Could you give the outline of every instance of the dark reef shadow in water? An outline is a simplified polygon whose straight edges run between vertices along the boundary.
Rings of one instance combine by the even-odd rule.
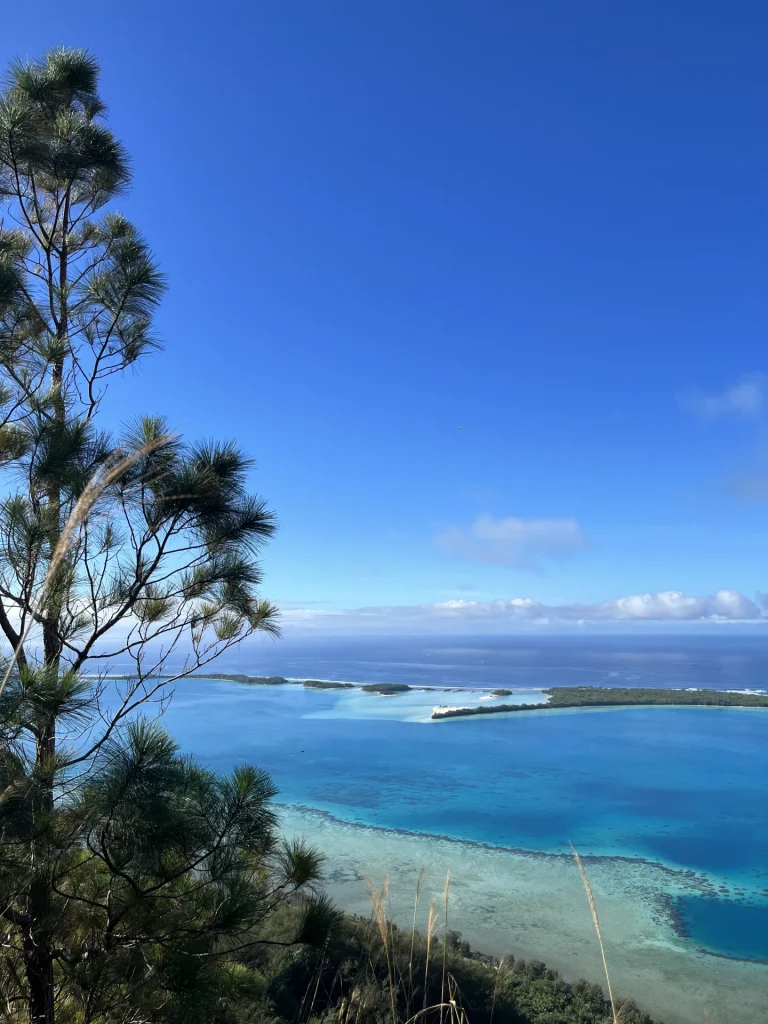
[[[686,909],[690,912],[697,904],[744,908],[744,905],[725,900],[717,888],[704,874],[682,868],[676,869],[660,862],[641,857],[585,854],[582,858],[586,865],[609,864],[635,864],[650,867],[696,891],[697,895],[675,897],[668,894],[660,894],[657,899],[658,908],[671,924],[677,936],[691,943],[700,953],[722,959],[768,966],[768,957],[747,955],[713,949],[703,943],[697,930],[685,915]],[[375,825],[342,819],[325,810],[300,804],[275,804],[278,811],[281,807],[324,819],[334,824],[374,834],[401,836],[412,839],[432,839],[465,847],[516,855],[544,861],[572,862],[571,853],[558,853],[499,845],[445,835],[410,831],[405,829]],[[764,904],[748,904],[761,918],[765,917],[766,930],[763,934],[768,934],[768,901]],[[346,872],[338,872],[337,879],[346,879]]]

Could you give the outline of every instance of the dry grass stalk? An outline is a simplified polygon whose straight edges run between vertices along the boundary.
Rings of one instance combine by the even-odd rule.
[[[322,953],[316,973],[316,981],[312,997],[307,1016],[307,1019],[311,1019],[318,993],[327,952],[328,939],[327,937],[323,946]]]
[[[451,1009],[450,1003],[438,1004],[423,1008],[404,1021],[403,1024],[412,1024],[421,1017],[438,1009],[442,1010]]]
[[[428,974],[432,941],[435,930],[435,922],[436,914],[434,898],[430,905],[427,921],[426,948],[424,983],[423,1006],[423,1010],[426,1010],[427,1004]]]
[[[389,894],[389,881],[386,877],[380,891],[369,876],[363,875],[368,886],[374,918],[385,953],[390,997],[390,1007],[392,1018],[392,1024],[398,1024],[396,990],[393,962],[393,952],[390,948],[390,935],[386,908],[388,904]]]
[[[582,878],[599,944],[612,1013],[612,1024],[619,1024],[619,1017],[616,1009],[606,958],[602,934],[594,898],[590,882],[582,861],[572,842],[570,846]]]
[[[453,975],[447,974],[448,996],[447,1001],[427,1007],[426,1005],[417,1013],[406,1019],[405,1024],[411,1024],[428,1013],[432,1013],[439,1009],[442,1015],[446,1009],[455,1024],[468,1024],[467,1018],[459,999],[459,990]]]
[[[393,981],[396,980],[396,990],[404,986],[404,981],[402,972],[397,964],[395,954],[395,924],[391,909],[391,891],[389,879],[385,878],[382,894],[386,902],[386,913],[385,922],[388,926],[388,938],[392,961],[392,971]],[[397,979],[394,978],[397,972]]]
[[[468,1024],[467,1018],[460,999],[461,994],[457,983],[454,977],[450,974],[447,975],[448,991],[448,1008],[453,1024]]]
[[[408,969],[409,984],[408,989],[408,1006],[410,1010],[410,1003],[413,997],[413,964],[415,944],[417,916],[422,885],[426,868],[422,867],[418,876],[415,893],[409,958]]]
[[[45,601],[49,587],[70,548],[77,531],[87,519],[94,505],[103,492],[139,460],[172,440],[171,435],[164,435],[146,443],[133,453],[121,459],[110,468],[96,473],[87,484],[77,501],[64,526],[52,555],[50,563],[36,602],[26,624],[0,685],[0,695],[2,695],[33,625],[37,619]]]
[[[450,899],[450,869],[446,874],[444,885],[444,914],[443,947],[442,973],[441,984],[441,1023],[443,1018],[443,1010],[442,1006],[445,1002],[446,969],[447,959],[448,927],[449,899]]]
[[[428,1006],[429,971],[432,943],[437,931],[437,914],[435,900],[431,900],[427,920],[423,1004],[422,1009],[411,1015],[409,1006],[413,996],[412,968],[415,949],[416,924],[424,873],[424,868],[419,875],[415,896],[409,968],[410,992],[406,991],[404,973],[398,970],[395,962],[396,948],[394,929],[390,907],[390,882],[386,877],[380,889],[369,876],[363,876],[368,887],[372,910],[372,922],[385,953],[390,995],[391,1024],[399,1024],[397,1003],[399,984],[403,987],[406,1003],[403,1024],[412,1024],[421,1018],[439,1011],[441,1020],[448,1018],[446,1024],[468,1024],[467,1016],[461,1004],[458,986],[455,979],[447,970],[447,944],[448,912],[450,896],[450,873],[446,876],[443,895],[445,940],[443,944],[443,958],[440,1002]],[[338,1024],[352,1024],[352,1018],[362,1007],[358,996],[357,1003],[354,992],[348,1000],[344,1000],[340,1009]],[[371,957],[371,967],[374,972],[372,982],[375,986],[375,964]]]

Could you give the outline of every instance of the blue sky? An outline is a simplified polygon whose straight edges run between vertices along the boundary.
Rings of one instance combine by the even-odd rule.
[[[172,285],[158,323],[166,350],[114,389],[108,415],[116,422],[135,411],[163,412],[188,435],[235,437],[258,459],[253,484],[276,508],[282,529],[265,555],[266,593],[282,604],[288,629],[444,628],[515,629],[559,622],[754,619],[756,593],[768,588],[768,391],[766,257],[768,75],[764,56],[768,8],[759,2],[505,2],[284,0],[254,3],[46,3],[29,12],[14,4],[4,11],[0,58],[36,56],[53,44],[86,45],[100,57],[111,124],[134,156],[134,189],[122,206],[148,236]],[[669,591],[686,596],[615,604],[616,599]]]

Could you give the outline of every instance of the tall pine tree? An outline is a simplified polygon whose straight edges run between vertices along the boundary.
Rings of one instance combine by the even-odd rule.
[[[0,914],[3,947],[0,992],[6,1018],[40,1024],[66,1021],[223,1020],[229,994],[254,981],[232,963],[234,952],[262,940],[263,923],[276,906],[311,887],[318,876],[318,856],[301,846],[280,847],[269,801],[274,792],[267,775],[246,767],[223,779],[192,764],[148,715],[168,693],[162,673],[189,674],[255,631],[276,631],[274,607],[259,597],[258,547],[273,533],[274,521],[264,502],[245,491],[249,461],[235,444],[183,444],[158,416],[133,420],[118,437],[99,428],[99,414],[111,379],[158,347],[151,322],[165,285],[147,244],[126,217],[108,209],[130,183],[128,156],[105,124],[96,61],[85,52],[59,48],[37,63],[13,64],[0,107],[0,392],[0,630],[17,659],[0,699]],[[125,467],[103,490],[67,540],[67,522],[89,485],[120,465]],[[303,927],[314,931],[330,915],[322,899],[308,899]],[[124,681],[106,679],[108,668],[129,664]]]

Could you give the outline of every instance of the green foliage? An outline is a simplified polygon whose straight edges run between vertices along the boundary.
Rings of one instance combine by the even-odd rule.
[[[0,199],[8,218],[0,224],[0,466],[6,466],[14,483],[0,503],[0,628],[14,647],[19,637],[11,622],[34,620],[47,665],[63,662],[78,670],[89,659],[132,658],[140,675],[148,643],[166,654],[183,642],[193,648],[191,671],[255,630],[275,631],[275,609],[256,594],[262,578],[256,558],[262,543],[274,533],[275,519],[262,500],[245,489],[252,461],[232,442],[182,443],[161,416],[138,417],[116,438],[97,428],[98,414],[109,381],[158,345],[151,322],[166,285],[148,246],[131,222],[107,205],[125,192],[130,179],[128,156],[103,121],[105,108],[98,94],[99,64],[84,50],[55,49],[38,62],[12,64],[8,87],[0,100]],[[46,608],[36,609],[51,558],[69,516],[90,480],[129,455],[134,464],[102,495],[57,574],[48,581]],[[128,635],[116,628],[126,620],[134,627]]]
[[[428,962],[425,936],[412,936],[394,926],[388,929],[389,959],[386,955],[378,928],[371,921],[347,915],[331,932],[322,947],[289,950],[264,946],[249,952],[244,961],[265,980],[266,1003],[257,1019],[288,1022],[339,1021],[343,1024],[392,1024],[389,978],[394,978],[396,1019],[403,1022],[417,1015],[428,1024],[435,1024],[442,1019],[460,1019],[439,1010],[444,987],[442,942],[433,937]],[[506,958],[503,962],[473,953],[457,932],[447,933],[446,970],[468,1024],[602,1024],[610,1019],[610,1007],[600,987],[584,980],[570,984],[540,962]],[[622,1024],[653,1024],[650,1018],[628,1002],[620,1003]]]
[[[666,705],[701,706],[768,707],[768,696],[759,694],[739,693],[712,690],[684,689],[573,687],[563,687],[545,691],[549,696],[551,706],[606,706],[618,704],[625,705]]]
[[[354,684],[352,683],[323,680],[305,680],[303,684],[305,688],[334,690],[349,689],[354,688]]]
[[[289,680],[280,676],[252,676],[241,674],[232,674],[212,673],[206,672],[204,677],[213,680],[219,680],[235,682],[248,685],[279,685],[288,684]]]
[[[45,863],[46,913],[41,930],[54,952],[54,982],[63,999],[58,1018],[67,1021],[113,1021],[115,1005],[144,1021],[200,1020],[223,1000],[236,1003],[260,990],[258,977],[236,958],[265,941],[322,943],[338,917],[329,902],[314,891],[322,871],[322,857],[301,842],[281,843],[270,803],[276,791],[266,773],[244,765],[225,777],[211,772],[180,755],[175,743],[155,722],[135,718],[122,732],[119,739],[103,743],[86,779],[77,780],[78,764],[59,759],[54,776],[70,797],[41,815],[30,798],[30,784],[45,793],[47,778],[24,770],[24,745],[9,744],[0,769],[0,791],[7,795],[21,778],[23,784],[0,808],[3,839],[0,875],[6,921],[23,934],[31,908],[20,884],[28,877],[28,848],[56,850]],[[16,942],[9,930],[0,977],[0,990],[19,1002],[18,1020],[28,1020],[24,987],[18,985],[27,968],[23,941]],[[3,724],[21,720],[39,708],[39,690],[18,678],[4,695]],[[93,712],[82,685],[69,677],[57,690],[49,679],[49,689],[60,710],[60,721]],[[279,907],[293,907],[292,930],[283,929],[279,940],[265,938],[265,926]]]

